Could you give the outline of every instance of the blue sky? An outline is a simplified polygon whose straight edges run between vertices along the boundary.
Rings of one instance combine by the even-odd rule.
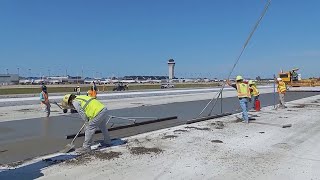
[[[7,68],[12,73],[16,73],[19,66],[21,75],[28,75],[31,68],[31,75],[48,74],[49,68],[51,74],[65,74],[66,68],[69,75],[80,75],[83,68],[85,76],[167,75],[167,60],[173,58],[176,62],[176,77],[195,77],[199,76],[216,77],[225,77],[230,69],[244,42],[265,5],[266,1],[262,0],[137,0],[103,0],[87,1],[57,0],[53,1],[33,0],[0,0],[0,73],[5,73]],[[233,75],[241,74],[245,76],[255,77],[259,75],[265,77],[269,77],[276,73],[282,68],[286,70],[299,66],[303,76],[319,76],[320,58],[320,1],[314,0],[303,1],[299,0],[273,0],[268,12],[254,35]]]

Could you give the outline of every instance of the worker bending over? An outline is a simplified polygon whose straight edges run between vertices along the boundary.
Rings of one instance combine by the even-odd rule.
[[[97,97],[97,93],[93,86],[91,86],[89,91],[87,92],[87,96],[91,97],[96,99]]]
[[[249,80],[249,88],[250,90],[253,103],[253,109],[256,109],[256,102],[255,104],[256,100],[258,100],[260,93],[257,87],[255,82],[253,80]]]
[[[248,104],[249,100],[251,103],[251,96],[249,88],[249,85],[243,82],[243,80],[242,76],[237,76],[236,78],[236,82],[235,84],[231,84],[229,80],[227,80],[227,84],[232,87],[233,87],[237,90],[237,94],[240,104],[242,110],[242,114],[243,122],[245,123],[249,123],[248,110]]]
[[[104,140],[102,144],[100,145],[105,146],[109,146],[111,145],[111,141],[106,125],[106,120],[108,117],[107,112],[107,108],[99,101],[93,98],[86,96],[83,95],[77,96],[73,94],[68,94],[64,96],[63,100],[63,104],[67,104],[70,107],[76,109],[78,113],[85,122],[86,123],[85,132],[85,139],[83,143],[83,147],[78,151],[81,152],[89,152],[91,149],[91,145],[96,129],[99,128],[104,136]]]
[[[50,104],[47,90],[47,87],[44,85],[43,84],[41,88],[42,90],[40,94],[41,108],[45,113],[46,117],[49,117],[50,115],[50,109],[51,105]]]
[[[277,88],[279,95],[279,108],[286,108],[285,103],[285,98],[286,90],[287,90],[285,82],[282,82],[284,81],[280,78],[277,78]]]

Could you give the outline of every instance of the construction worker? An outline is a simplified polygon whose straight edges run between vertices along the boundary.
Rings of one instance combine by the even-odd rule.
[[[243,82],[243,77],[241,76],[237,76],[236,78],[236,82],[235,84],[231,84],[229,80],[227,80],[227,84],[232,87],[236,89],[237,90],[237,94],[240,104],[242,110],[242,114],[243,122],[245,123],[249,123],[248,110],[248,102],[251,102],[251,96],[250,92],[249,85]]]
[[[76,109],[81,118],[85,121],[86,125],[85,132],[85,139],[83,143],[83,147],[79,149],[80,154],[81,153],[88,152],[91,150],[91,145],[96,129],[98,128],[102,131],[104,138],[104,142],[103,140],[102,146],[109,146],[111,145],[111,141],[106,125],[106,120],[108,117],[107,112],[107,108],[99,101],[93,98],[83,95],[77,96],[73,94],[68,94],[63,97],[63,104],[75,109]]]
[[[255,101],[258,100],[260,94],[255,82],[253,80],[249,80],[248,85],[249,83],[249,88],[250,90],[253,103],[253,109],[256,109],[255,105],[256,105]]]
[[[97,91],[97,87],[95,81],[93,81],[92,84],[93,89],[96,91]]]
[[[87,96],[91,97],[96,99],[97,97],[96,89],[95,91],[93,86],[91,86],[89,91],[87,92]]]
[[[50,115],[50,109],[51,105],[50,104],[48,95],[47,88],[45,85],[42,85],[41,90],[42,90],[40,94],[41,107],[42,109],[45,113],[46,117],[49,117]]]
[[[277,88],[279,95],[279,108],[286,108],[285,103],[285,98],[284,100],[286,91],[287,90],[285,82],[282,82],[284,81],[280,78],[277,78]]]
[[[77,86],[76,91],[78,96],[79,94],[80,96],[81,91],[80,86]]]

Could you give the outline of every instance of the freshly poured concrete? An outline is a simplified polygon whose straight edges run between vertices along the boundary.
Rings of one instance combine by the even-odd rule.
[[[216,89],[204,89],[182,90],[171,90],[155,91],[141,92],[119,93],[110,94],[110,96],[106,99],[99,97],[98,98],[101,102],[105,104],[109,110],[129,108],[135,107],[146,106],[158,105],[179,102],[206,100],[216,96],[218,92],[210,92],[212,91],[216,91],[219,89],[215,88]],[[3,102],[5,106],[1,107],[0,104],[0,122],[15,120],[20,120],[38,118],[44,116],[41,113],[39,102],[31,102],[22,98],[16,98],[12,99],[6,99],[14,104],[10,107],[7,102]],[[52,104],[51,107],[51,117],[63,115],[61,111],[56,105]],[[236,91],[230,89],[223,92],[223,97],[233,97],[236,95]],[[261,94],[273,92],[273,88],[267,87],[259,87]],[[124,96],[113,96],[116,94],[130,94],[130,97]],[[22,103],[37,103],[35,104],[27,105]],[[54,101],[50,97],[50,101],[53,102]],[[137,93],[140,93],[139,97],[138,98]],[[173,94],[166,92],[174,92]],[[16,100],[20,100],[19,102]],[[61,101],[61,99],[58,100]],[[1,105],[1,99],[0,102]]]
[[[86,158],[78,159],[77,164],[73,161],[61,162],[55,165],[37,160],[33,161],[15,170],[4,172],[2,177],[11,178],[20,173],[20,177],[29,177],[43,179],[117,179],[126,180],[155,179],[160,180],[175,179],[192,180],[196,179],[233,180],[298,180],[311,179],[318,180],[320,176],[320,141],[319,100],[320,96],[302,99],[287,104],[289,108],[274,110],[270,107],[266,107],[260,112],[252,112],[252,114],[259,116],[256,121],[248,124],[240,123],[235,123],[236,118],[234,115],[189,125],[184,125],[135,136],[128,138],[129,143],[124,146],[108,148],[100,153],[107,154],[112,152],[122,154],[112,159],[97,158],[93,155]],[[136,154],[131,150],[137,147],[151,148],[147,154]],[[217,121],[223,122],[225,126],[222,130],[214,128]],[[291,128],[281,128],[280,124],[292,124]],[[59,155],[51,155],[52,158]],[[271,124],[278,124],[278,127]],[[150,151],[154,149],[159,151]]]
[[[77,114],[67,114],[47,118],[36,118],[24,120],[4,122],[0,123],[0,163],[7,163],[34,157],[59,151],[70,141],[65,139],[65,135],[77,133],[83,122],[79,119]],[[119,109],[110,110],[110,114],[118,116],[139,117],[143,116],[154,117],[164,117],[177,115],[179,119],[175,121],[164,122],[155,124],[153,128],[149,126],[149,128],[159,129],[159,127],[165,127],[169,125],[174,125],[181,124],[187,120],[197,117],[201,110],[209,100],[190,101],[148,106],[143,106],[131,108]],[[223,98],[223,112],[234,112],[239,110],[239,104],[236,97]],[[147,131],[143,126],[129,130],[128,132],[123,131],[110,133],[114,137],[124,137],[127,135],[137,134]],[[312,92],[303,93],[301,92],[289,92],[286,97],[287,101],[294,100],[315,95],[320,93]],[[273,105],[273,94],[269,93],[270,94],[262,94],[260,98],[263,106]],[[129,122],[114,119],[113,122],[117,125],[126,124]],[[220,100],[215,109],[212,114],[216,114],[220,113]],[[77,142],[78,146],[82,141],[81,137]],[[204,113],[204,115],[208,113],[208,111]]]

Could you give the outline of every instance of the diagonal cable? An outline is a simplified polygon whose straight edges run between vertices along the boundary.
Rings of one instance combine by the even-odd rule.
[[[272,0],[268,0],[262,13],[256,23],[249,35],[244,44],[242,48],[240,53],[236,59],[236,60],[231,70],[228,75],[227,79],[230,79],[231,75],[232,74],[240,59],[249,42],[253,35],[259,25],[261,21],[265,15],[270,5],[271,1]],[[209,114],[210,116],[213,110],[216,105],[218,98],[221,94],[225,87],[226,81],[223,81],[223,84],[220,90],[207,104],[203,109],[198,116],[199,117],[201,116],[206,109],[211,103],[215,98],[215,101],[211,110]]]

